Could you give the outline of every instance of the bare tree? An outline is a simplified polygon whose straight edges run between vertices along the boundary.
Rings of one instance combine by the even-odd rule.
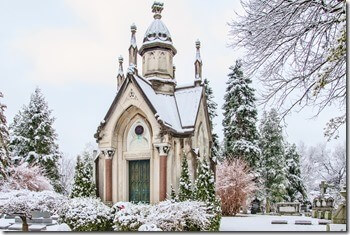
[[[342,116],[331,119],[325,130],[325,135],[329,138],[338,136],[337,130],[346,120],[345,110],[346,102],[346,0],[240,0],[246,13],[230,23],[232,39],[232,46],[243,46],[247,51],[245,64],[248,69],[248,75],[257,75],[266,88],[262,95],[262,105],[272,104],[277,105],[284,116],[294,109],[300,110],[306,106],[317,107],[316,117],[328,105],[338,105],[343,112]]]
[[[59,165],[58,169],[60,176],[60,181],[64,190],[64,192],[62,192],[66,195],[69,195],[71,191],[73,183],[74,176],[75,170],[75,166],[76,158],[63,154],[59,161]]]

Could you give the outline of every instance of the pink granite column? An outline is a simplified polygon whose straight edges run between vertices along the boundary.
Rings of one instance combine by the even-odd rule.
[[[106,184],[105,182],[106,191],[105,189],[106,195],[106,201],[112,201],[112,159],[107,159],[109,158],[105,159],[105,178],[106,176],[105,180]]]
[[[159,176],[160,182],[159,199],[160,201],[164,201],[166,198],[167,181],[166,176],[167,178],[167,156],[165,155],[161,155],[160,158],[160,172]]]

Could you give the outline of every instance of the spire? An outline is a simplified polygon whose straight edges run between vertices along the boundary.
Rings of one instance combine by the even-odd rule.
[[[161,17],[161,11],[162,13],[164,3],[161,2],[155,1],[152,6],[152,11],[154,14],[154,19],[161,19],[162,15]]]
[[[119,68],[117,78],[117,90],[119,90],[119,89],[122,84],[124,80],[123,65],[123,57],[120,55],[118,59],[119,61]]]
[[[133,65],[137,66],[137,55],[138,51],[136,42],[136,38],[135,36],[137,28],[135,24],[132,24],[130,28],[131,30],[131,37],[129,51],[129,65],[133,64]]]
[[[200,47],[201,45],[199,40],[198,39],[195,43],[196,47],[196,59],[194,65],[195,63],[195,84],[196,86],[201,84],[202,78],[202,62],[200,54]]]

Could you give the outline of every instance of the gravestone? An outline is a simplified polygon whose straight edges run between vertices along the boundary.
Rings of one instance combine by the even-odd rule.
[[[347,221],[346,215],[347,211],[346,206],[346,187],[343,187],[343,189],[340,193],[344,198],[344,199],[337,209],[332,218],[332,223],[335,224],[346,224],[346,219]]]
[[[288,221],[286,220],[273,220],[272,219],[271,224],[288,224]]]
[[[312,222],[309,220],[296,220],[295,223],[295,225],[312,225]]]
[[[261,204],[260,200],[256,199],[252,201],[251,206],[251,214],[253,214],[260,213],[261,211]]]
[[[282,203],[278,203],[276,204],[277,212],[278,214],[283,215],[300,215],[300,203],[298,202],[284,202]]]
[[[328,219],[330,215],[331,216],[333,210],[334,204],[334,200],[330,195],[326,193],[326,190],[328,186],[326,182],[327,181],[321,181],[320,185],[320,195],[314,198],[312,208],[312,217],[314,218],[325,219],[326,212],[329,212],[327,213]]]

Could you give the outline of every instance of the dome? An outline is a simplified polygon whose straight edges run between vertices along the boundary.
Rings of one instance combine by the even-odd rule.
[[[157,40],[173,43],[172,42],[171,36],[169,31],[161,19],[157,19],[157,17],[148,28],[145,34],[143,42],[149,42]]]
[[[140,55],[142,56],[145,50],[148,50],[157,47],[165,48],[169,49],[173,51],[174,56],[177,52],[173,45],[171,36],[169,31],[161,19],[162,18],[161,13],[163,9],[163,3],[158,2],[154,2],[152,6],[152,11],[154,14],[154,19],[150,26],[148,28],[144,36],[143,43],[139,51]]]

